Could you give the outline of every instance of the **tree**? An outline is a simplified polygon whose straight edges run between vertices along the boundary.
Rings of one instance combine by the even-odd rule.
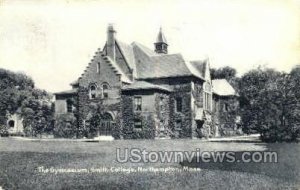
[[[235,77],[236,77],[236,73],[237,73],[235,69],[231,67],[227,66],[217,69],[211,68],[210,73],[211,71],[211,78],[214,79],[225,79],[229,80]]]
[[[237,73],[235,69],[231,67],[227,66],[220,68],[217,69],[213,68],[210,69],[211,77],[212,81],[214,79],[226,79],[233,87],[238,93],[239,89],[239,79],[236,75]]]
[[[0,69],[0,116],[0,125],[5,126],[8,116],[16,113],[22,116],[23,120],[23,124],[26,132],[30,131],[30,134],[35,136],[43,132],[51,130],[53,122],[53,109],[51,104],[51,100],[52,96],[46,91],[34,88],[34,83],[32,79],[28,76],[22,73],[15,73],[4,69]]]
[[[296,86],[297,82],[294,80],[299,80],[299,77],[292,77],[292,75],[276,71],[272,69],[264,69],[258,68],[243,75],[240,81],[240,93],[241,99],[240,104],[244,131],[248,133],[259,132],[263,141],[295,141],[299,132],[299,117],[300,109],[296,93],[297,89]]]

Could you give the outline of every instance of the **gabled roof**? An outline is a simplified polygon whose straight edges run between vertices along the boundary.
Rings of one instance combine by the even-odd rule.
[[[136,76],[136,67],[134,54],[132,46],[127,44],[120,41],[116,41],[117,45],[119,46],[120,50],[124,56],[128,65],[133,71],[134,72],[133,75]]]
[[[133,72],[133,76],[135,80],[143,79],[166,78],[175,77],[179,77],[194,76],[200,79],[205,80],[205,72],[207,65],[207,60],[201,61],[186,61],[181,54],[158,54],[153,51],[140,43],[134,42],[129,45],[118,40],[116,40],[116,45],[120,50],[125,59],[128,66]],[[131,76],[127,75],[119,66],[118,64],[107,56],[103,55],[108,58],[110,64],[121,76],[121,80],[126,83],[132,83]],[[166,42],[162,32],[158,40]],[[71,85],[77,84],[75,80]],[[104,49],[107,48],[105,44]]]
[[[129,78],[123,71],[116,62],[112,60],[109,56],[104,56],[104,59],[107,59],[109,63],[112,67],[117,73],[118,74],[121,76],[121,81],[127,83],[132,83],[132,82]]]
[[[213,92],[215,94],[221,96],[238,96],[238,94],[234,89],[228,82],[226,79],[214,79],[216,80],[212,80]]]
[[[207,60],[197,60],[193,61],[190,61],[190,62],[196,69],[202,77],[203,78],[205,78],[205,73],[207,65]]]
[[[127,85],[123,87],[122,88],[123,91],[135,90],[139,90],[154,89],[161,90],[169,92],[172,90],[168,88],[160,85],[153,84],[148,82],[142,81],[137,81],[129,85]]]

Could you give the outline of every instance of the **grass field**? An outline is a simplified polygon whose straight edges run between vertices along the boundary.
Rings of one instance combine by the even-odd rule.
[[[10,138],[0,138],[0,186],[4,189],[121,189],[248,189],[300,189],[300,144],[293,144],[279,143],[275,144],[253,143],[215,142],[207,142],[196,140],[123,140],[97,142],[53,141],[27,141]],[[242,151],[262,151],[269,150],[278,152],[278,163],[253,163],[209,164],[189,163],[185,162],[181,163],[116,163],[116,148],[145,148],[152,151],[167,150],[178,150],[193,151],[198,147],[203,151],[232,151],[239,153]],[[79,169],[90,168],[112,167],[135,168],[140,166],[145,167],[169,167],[180,168],[187,166],[201,168],[201,172],[180,172],[166,173],[160,172],[156,173],[150,172],[139,173],[135,172],[127,174],[123,172],[91,173],[42,173],[37,168],[42,166],[45,168],[75,168]]]

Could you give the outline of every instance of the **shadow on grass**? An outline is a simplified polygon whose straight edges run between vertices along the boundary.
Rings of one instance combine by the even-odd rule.
[[[280,178],[288,181],[299,182],[300,176],[300,162],[299,164],[300,157],[299,144],[276,143],[278,144],[265,144],[267,150],[263,151],[248,151],[247,152],[245,157],[249,160],[252,156],[247,156],[256,154],[255,158],[259,160],[259,155],[257,155],[257,152],[261,153],[263,155],[268,151],[273,151],[277,153],[277,162],[272,161],[264,162],[254,162],[253,160],[249,162],[243,162],[243,155],[247,151],[233,151],[235,160],[236,161],[232,162],[226,161],[226,156],[223,162],[218,161],[216,162],[212,159],[206,159],[202,157],[194,157],[190,163],[187,159],[179,164],[183,167],[198,168],[210,170],[234,171],[238,172],[242,172],[265,175],[274,178]],[[227,152],[218,152],[221,154]],[[262,160],[264,160],[264,156],[262,156]]]

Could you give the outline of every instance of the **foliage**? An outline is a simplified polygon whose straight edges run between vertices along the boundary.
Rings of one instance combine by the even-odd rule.
[[[224,66],[226,67],[218,68],[220,69],[211,68],[210,72],[211,74],[211,78],[214,79],[228,79],[226,80],[236,77],[236,71],[235,69],[228,66]]]
[[[299,71],[292,71],[291,74],[282,73],[271,69],[264,69],[258,68],[243,75],[240,81],[240,93],[241,97],[240,102],[244,131],[248,133],[257,132],[261,133],[262,140],[267,141],[295,141],[299,135],[300,123],[299,87]]]
[[[67,114],[61,114],[57,116],[56,117],[56,121],[55,126],[53,131],[54,137],[63,138],[74,138],[76,137],[76,133],[77,121],[73,114],[69,114],[69,113]]]
[[[21,115],[23,119],[23,125],[27,136],[35,136],[40,135],[43,133],[51,133],[53,129],[54,125],[53,112],[54,112],[53,108],[53,104],[51,104],[48,95],[45,91],[42,91],[34,89],[31,94],[26,96],[27,98],[22,102],[21,111]]]
[[[6,125],[0,125],[0,137],[5,137],[9,135],[8,133],[8,129]]]
[[[34,88],[34,83],[32,79],[28,76],[22,73],[15,73],[4,69],[0,69],[0,115],[3,117],[0,117],[0,125],[6,125],[7,120],[8,116],[16,113],[20,115],[23,119],[23,123],[26,133],[35,136],[44,132],[48,132],[52,130],[53,125],[53,107],[51,103],[51,95],[45,91]]]
[[[216,69],[214,68],[212,68],[210,69],[211,79],[226,79],[233,87],[236,91],[239,91],[239,78],[236,76],[237,72],[234,68],[227,66]]]

